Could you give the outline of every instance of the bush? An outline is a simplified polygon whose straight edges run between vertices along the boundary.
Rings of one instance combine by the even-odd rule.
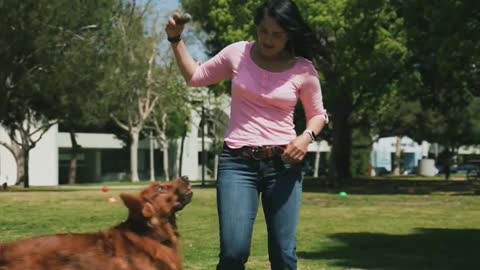
[[[363,149],[354,149],[352,151],[351,172],[353,177],[364,175],[368,175],[369,170],[370,166],[370,151]]]

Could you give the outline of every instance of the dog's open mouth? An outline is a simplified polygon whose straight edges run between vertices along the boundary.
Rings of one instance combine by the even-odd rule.
[[[187,205],[191,202],[193,196],[193,192],[191,191],[190,191],[184,195],[181,201],[179,201],[176,207],[176,211],[180,211],[181,210]]]
[[[181,198],[177,204],[175,210],[178,211],[182,210],[183,208],[191,202],[193,195],[193,193],[191,189],[191,185],[188,179],[189,178],[185,176],[181,176],[180,179],[183,186],[183,188],[180,188],[181,192],[182,193]]]

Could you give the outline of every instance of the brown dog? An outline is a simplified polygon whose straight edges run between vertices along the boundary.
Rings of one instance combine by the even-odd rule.
[[[186,176],[170,182],[155,183],[143,190],[139,196],[120,194],[121,198],[130,211],[127,220],[105,232],[86,234],[66,234],[41,237],[0,245],[0,270],[128,270],[132,269],[153,270],[183,270],[179,250],[179,236],[176,229],[175,214],[191,201],[192,195],[191,187]]]

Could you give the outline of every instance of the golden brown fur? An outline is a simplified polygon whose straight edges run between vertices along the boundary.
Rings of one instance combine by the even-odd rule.
[[[135,269],[148,270],[183,270],[179,250],[179,241],[175,221],[175,213],[191,201],[192,194],[189,183],[185,176],[171,182],[155,183],[143,190],[139,196],[120,194],[121,198],[129,210],[129,215],[126,221],[104,232],[85,234],[67,234],[38,237],[6,244],[0,245],[0,270],[131,270]]]

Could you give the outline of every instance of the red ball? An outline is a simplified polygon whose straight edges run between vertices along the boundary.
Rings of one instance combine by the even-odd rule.
[[[106,193],[107,191],[108,193],[109,189],[107,186],[103,186],[101,190],[102,190],[102,192]]]

